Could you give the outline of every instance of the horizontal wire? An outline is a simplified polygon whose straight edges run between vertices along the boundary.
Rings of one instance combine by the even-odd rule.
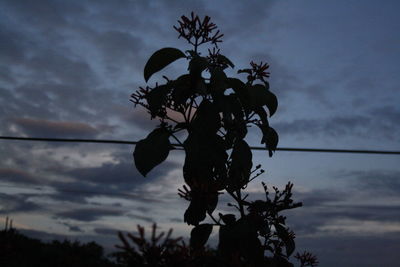
[[[117,140],[95,139],[83,139],[51,138],[46,138],[24,137],[4,136],[0,136],[0,140],[7,140],[30,141],[55,142],[68,142],[91,143],[97,143],[120,144],[125,144],[136,145],[138,141]],[[303,152],[312,152],[335,153],[346,153],[369,154],[377,154],[396,155],[400,155],[400,151],[373,150],[362,150],[340,149],[336,149],[314,148],[289,148],[279,147],[275,149],[278,151]],[[267,148],[263,147],[249,146],[253,150],[267,150]],[[173,144],[174,147],[182,148],[182,144]]]

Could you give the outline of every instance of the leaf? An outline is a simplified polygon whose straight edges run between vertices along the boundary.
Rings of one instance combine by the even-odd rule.
[[[251,74],[252,73],[252,69],[240,69],[236,72],[239,74],[242,73],[246,73]]]
[[[211,94],[223,94],[226,88],[226,83],[227,77],[225,73],[220,67],[213,69],[211,72],[210,83],[212,90]]]
[[[279,237],[285,244],[287,257],[288,257],[294,252],[295,248],[295,243],[293,237],[290,236],[287,228],[278,223],[277,223],[273,226],[275,226],[277,233]]]
[[[204,199],[197,195],[196,196],[192,196],[192,199],[189,206],[185,212],[184,217],[184,222],[185,222],[189,225],[197,225],[206,218],[206,214],[207,210],[206,204],[202,201]]]
[[[257,125],[261,130],[263,134],[262,141],[261,139],[261,144],[265,144],[267,149],[269,150],[269,156],[271,157],[273,153],[276,149],[279,141],[279,137],[277,133],[273,128],[268,126],[268,123],[264,124],[259,124]]]
[[[186,154],[185,161],[183,168],[183,173],[185,181],[189,186],[202,186],[208,187],[214,182],[214,177],[221,178],[223,181],[226,174],[226,168],[225,163],[228,157],[224,145],[223,138],[215,134],[200,135],[197,131],[194,131],[189,134],[187,139],[184,142],[184,146]],[[218,198],[211,198],[207,203],[210,211],[214,201]]]
[[[169,85],[162,85],[157,87],[156,87],[148,93],[145,97],[149,106],[149,109],[152,117],[156,117],[159,113],[162,106],[165,103],[167,95],[169,92],[171,88]]]
[[[215,103],[213,103],[206,99],[204,99],[200,104],[196,112],[196,116],[193,120],[192,125],[193,129],[199,133],[210,134],[214,134],[220,129],[221,125],[221,118],[218,111],[218,108]]]
[[[250,102],[249,93],[248,95],[248,90],[246,90],[246,85],[240,80],[236,78],[227,78],[226,80],[227,88],[232,88],[235,93],[239,99],[241,103],[244,108],[249,106]]]
[[[236,222],[236,218],[234,214],[227,214],[223,215],[220,213],[219,215],[222,220],[226,225],[230,225]]]
[[[157,128],[149,134],[146,138],[141,140],[136,144],[135,149],[133,154],[135,165],[139,172],[144,176],[156,166],[165,160],[168,156],[171,146],[169,139],[169,132],[164,128]]]
[[[207,204],[207,212],[211,214],[215,209],[218,203],[218,192],[216,191],[214,192],[204,192],[205,196],[205,200]]]
[[[271,92],[264,86],[260,84],[256,84],[256,85],[249,86],[251,85],[246,86],[249,95],[250,101],[250,105],[252,109],[255,109],[262,106],[266,105],[269,111],[270,117],[276,112],[278,104],[276,96]]]
[[[268,127],[268,131],[266,135],[264,135],[263,140],[265,142],[266,146],[269,151],[269,155],[271,158],[273,152],[276,150],[279,140],[279,137],[277,133],[272,127]]]
[[[232,68],[234,68],[234,64],[225,56],[220,54],[217,57],[217,61],[223,64],[228,65]]]
[[[268,90],[267,92],[266,103],[266,104],[268,108],[270,117],[272,117],[276,111],[278,106],[278,102],[277,97],[273,93]]]
[[[226,80],[228,87],[226,88],[232,88],[237,94],[237,91],[242,90],[245,86],[245,85],[240,79],[234,78],[227,78],[227,82]]]
[[[262,122],[262,123],[267,125],[269,124],[268,121],[268,116],[266,112],[263,107],[259,107],[255,109],[254,110],[257,115],[259,115],[259,117]]]
[[[252,154],[249,146],[243,139],[238,139],[235,143],[231,156],[232,160],[231,166],[229,172],[229,179],[230,177],[229,184],[230,190],[236,190],[247,184],[249,180],[252,163]]]
[[[186,58],[185,54],[181,51],[179,49],[173,48],[164,48],[157,51],[150,57],[145,66],[144,71],[144,77],[146,82],[148,81],[151,76],[155,73],[159,71],[178,59],[182,58]]]
[[[172,98],[174,102],[175,107],[177,107],[182,104],[184,104],[187,100],[194,92],[193,88],[191,88],[191,76],[188,74],[184,74],[186,75],[182,75],[172,82],[173,91],[172,92]]]
[[[196,75],[200,75],[208,66],[208,62],[207,58],[203,57],[195,56],[189,63],[189,69],[190,73]]]
[[[210,224],[201,224],[199,225],[194,227],[191,232],[190,243],[191,248],[195,250],[202,248],[206,243],[207,242],[212,231],[213,226]]]

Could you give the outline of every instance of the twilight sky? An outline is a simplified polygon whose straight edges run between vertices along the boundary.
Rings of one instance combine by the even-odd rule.
[[[251,60],[270,62],[271,90],[278,96],[279,108],[270,123],[280,133],[280,147],[295,147],[400,150],[400,79],[398,63],[400,59],[400,5],[398,1],[217,1],[72,1],[50,0],[31,1],[1,0],[0,8],[0,135],[138,140],[144,138],[156,125],[143,110],[133,108],[128,96],[144,84],[143,66],[154,51],[164,47],[190,48],[172,28],[180,16],[194,11],[202,16],[209,15],[225,36],[220,48],[239,68],[245,68]],[[187,203],[178,197],[177,190],[183,183],[181,170],[183,158],[182,151],[171,151],[169,159],[143,179],[135,169],[132,159],[133,146],[88,144],[42,143],[0,140],[0,223],[4,222],[6,216],[13,218],[15,227],[33,236],[43,238],[66,237],[86,241],[94,239],[109,248],[118,242],[115,230],[134,231],[136,223],[147,226],[156,221],[163,230],[173,227],[177,235],[187,236],[190,229],[182,220]],[[270,185],[282,186],[291,180],[295,185],[294,199],[304,202],[304,207],[288,212],[288,222],[297,234],[297,249],[313,251],[318,256],[322,266],[395,266],[400,245],[400,156],[278,152],[270,159],[265,152],[254,151],[254,164],[262,163],[267,173],[247,189],[257,197],[261,180]],[[162,72],[173,78],[186,71],[183,61],[179,61]],[[259,137],[252,133],[247,142],[259,146]],[[153,85],[161,75],[155,75],[148,84]],[[228,210],[222,203],[220,209]]]

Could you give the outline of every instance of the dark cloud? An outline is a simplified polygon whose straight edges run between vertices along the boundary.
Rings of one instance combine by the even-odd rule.
[[[94,228],[93,231],[98,234],[105,235],[107,235],[116,236],[119,230],[120,232],[121,230],[110,228],[101,227],[99,228]]]
[[[153,217],[137,214],[130,213],[130,214],[126,215],[130,218],[134,219],[135,221],[138,220],[143,221],[148,223],[152,223],[155,222],[155,218]]]
[[[35,184],[39,181],[38,177],[36,177],[30,173],[19,169],[7,168],[0,168],[0,181],[3,182],[5,181],[10,182],[14,184]]]
[[[368,171],[360,170],[355,171],[344,171],[340,173],[340,176],[346,178],[350,178],[357,189],[358,190],[386,196],[397,196],[400,191],[400,171],[382,170],[372,170]]]
[[[44,209],[42,206],[36,203],[29,198],[35,196],[35,194],[12,194],[0,193],[0,198],[1,202],[0,209],[0,214],[9,214],[14,213],[25,212],[43,211]]]
[[[305,250],[309,251],[317,256],[321,266],[331,267],[340,266],[395,266],[397,261],[396,253],[400,248],[398,240],[400,233],[391,233],[386,235],[373,236],[353,235],[339,235],[319,236],[297,237],[296,240],[296,249],[301,252]]]
[[[98,208],[96,209],[83,209],[69,210],[61,212],[56,213],[54,217],[56,218],[63,219],[71,219],[79,221],[89,222],[98,220],[106,216],[122,216],[127,212],[123,210],[113,209],[102,209]]]
[[[399,140],[400,129],[397,124],[394,124],[393,117],[399,115],[390,107],[371,114],[369,116],[365,115],[334,116],[326,118],[308,119],[297,119],[289,122],[280,121],[273,124],[273,126],[280,134],[285,135],[308,137],[311,136],[325,139],[330,138],[344,138],[357,136],[358,138],[371,139],[380,139],[384,138],[391,141],[395,141]]]
[[[68,224],[70,223],[61,223],[66,226],[70,232],[84,232],[84,230],[82,230],[79,226]]]
[[[38,137],[64,137],[87,138],[92,138],[96,136],[100,131],[88,124],[80,122],[74,122],[52,121],[40,119],[22,118],[15,118],[13,121],[16,126],[22,129],[22,132],[29,136]]]

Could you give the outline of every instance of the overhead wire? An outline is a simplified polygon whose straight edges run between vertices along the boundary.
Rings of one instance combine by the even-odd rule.
[[[0,136],[0,140],[7,140],[30,141],[53,142],[66,142],[89,143],[96,143],[117,144],[136,145],[139,141],[118,140],[96,139],[88,139],[66,138],[46,138],[26,137],[4,136]],[[279,147],[275,149],[278,151],[303,152],[312,152],[335,153],[344,153],[367,154],[375,154],[396,155],[400,155],[400,151],[376,150],[367,150],[341,149],[315,148],[297,148]],[[253,150],[267,150],[267,147],[251,146],[249,147]],[[171,144],[175,147],[182,149],[182,144]]]

